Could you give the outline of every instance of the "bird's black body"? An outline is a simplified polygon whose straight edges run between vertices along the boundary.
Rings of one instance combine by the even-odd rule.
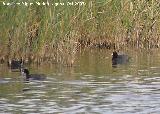
[[[128,63],[129,59],[128,55],[122,54],[118,54],[115,50],[112,55],[112,65],[123,64],[124,64]]]
[[[19,71],[23,65],[23,64],[22,60],[11,60],[8,64],[9,68],[10,66],[11,71]]]
[[[25,76],[26,80],[42,80],[46,79],[46,76],[43,74],[30,74],[28,69],[23,69],[22,71],[22,75]]]

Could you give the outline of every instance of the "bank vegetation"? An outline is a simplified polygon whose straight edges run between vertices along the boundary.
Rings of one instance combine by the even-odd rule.
[[[114,49],[129,48],[145,48],[149,49],[154,48],[160,48],[160,4],[159,0],[83,0],[84,4],[76,4],[76,2],[81,2],[77,0],[37,0],[35,3],[35,0],[26,1],[24,0],[13,0],[11,3],[11,0],[4,0],[0,5],[0,46],[0,58],[1,62],[6,61],[10,59],[17,59],[23,58],[24,61],[40,63],[44,61],[55,63],[59,63],[71,66],[74,62],[76,57],[76,53],[81,51],[86,48]],[[26,6],[24,4],[19,5],[15,4],[22,1],[27,2],[33,2],[34,4]],[[54,5],[37,5],[36,2],[43,2],[47,3],[48,2]],[[13,4],[8,6],[3,4],[8,2]],[[73,4],[67,4],[73,2]]]

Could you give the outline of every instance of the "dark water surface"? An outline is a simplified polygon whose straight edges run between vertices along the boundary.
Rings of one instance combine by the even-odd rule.
[[[42,73],[47,75],[47,79],[43,81],[35,81],[25,82],[19,72],[10,72],[8,68],[3,65],[0,65],[0,113],[13,114],[24,113],[28,114],[32,113],[43,114],[49,113],[54,114],[160,114],[160,50],[153,50],[149,51],[143,50],[134,50],[125,52],[131,56],[130,63],[123,65],[119,65],[113,68],[111,61],[111,51],[101,50],[90,50],[77,55],[75,66],[71,68],[58,65],[43,65],[38,67],[34,65],[28,67],[32,73]]]

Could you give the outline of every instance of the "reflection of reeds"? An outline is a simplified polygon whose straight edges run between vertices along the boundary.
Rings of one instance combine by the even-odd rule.
[[[85,0],[83,1],[87,4],[83,6],[42,6],[34,5],[26,7],[24,6],[1,6],[0,27],[0,60],[8,59],[13,58],[19,58],[23,57],[25,60],[32,61],[39,63],[43,61],[48,61],[59,62],[68,66],[72,66],[75,60],[76,54],[79,48],[88,47],[105,48],[109,49],[114,47],[119,48],[128,47],[126,46],[141,48],[154,48],[160,46],[160,22],[160,11],[159,9],[160,5],[158,1],[154,0],[147,1],[145,0],[126,1],[120,0],[111,0],[98,2],[95,0],[89,1]],[[60,1],[63,2],[67,2],[64,0]],[[53,2],[59,2],[58,0]]]
[[[58,55],[57,60],[64,64],[68,66],[72,66],[75,60],[77,51],[79,50],[79,42],[77,42],[77,37],[78,39],[77,32],[76,34],[73,30],[70,34],[66,35],[64,39],[63,40],[62,42],[61,40],[59,44],[58,42],[57,51],[58,52],[57,55]]]

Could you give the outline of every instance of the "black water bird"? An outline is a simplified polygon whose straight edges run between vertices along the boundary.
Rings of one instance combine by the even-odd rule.
[[[22,69],[21,72],[23,76],[24,76],[27,81],[30,80],[45,80],[46,78],[47,77],[43,74],[30,74],[29,70],[27,69]]]
[[[8,62],[8,66],[10,67],[11,71],[16,71],[21,69],[23,65],[23,63],[22,59],[18,60],[12,60]]]
[[[129,62],[129,58],[128,55],[124,54],[118,54],[115,50],[112,54],[112,65],[123,64],[125,64]]]

